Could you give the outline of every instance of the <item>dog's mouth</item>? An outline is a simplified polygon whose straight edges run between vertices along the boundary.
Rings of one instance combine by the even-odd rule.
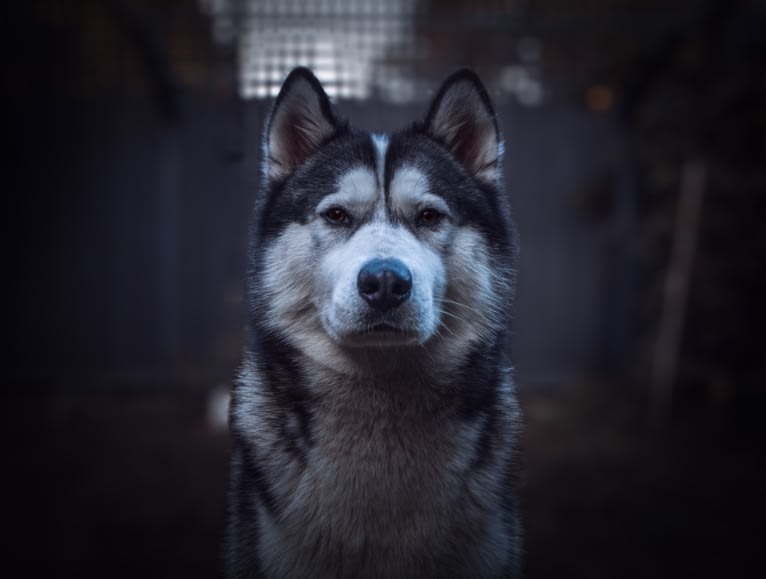
[[[361,333],[365,334],[395,333],[399,334],[407,333],[399,327],[393,324],[385,322],[381,322],[372,325],[363,332]]]
[[[416,332],[388,322],[378,322],[367,326],[347,336],[345,342],[350,346],[356,347],[379,346],[402,345],[411,345],[419,342]]]

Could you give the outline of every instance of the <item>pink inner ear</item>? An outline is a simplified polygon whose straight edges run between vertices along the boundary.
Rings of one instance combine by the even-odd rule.
[[[456,157],[468,168],[474,169],[483,163],[481,157],[482,151],[481,134],[475,120],[471,116],[466,114],[461,116],[455,123],[456,128],[452,140],[448,145]]]
[[[296,111],[284,119],[281,138],[285,152],[285,160],[288,166],[286,168],[290,170],[294,169],[304,161],[311,153],[318,143],[315,142],[311,132],[312,128],[316,130],[317,125],[311,118]]]
[[[478,176],[484,176],[484,172],[497,166],[497,143],[495,129],[490,119],[474,117],[471,113],[462,113],[451,121],[452,127],[451,131],[447,138],[446,144],[453,154],[469,171]]]
[[[442,141],[454,156],[470,173],[483,180],[494,182],[497,178],[500,138],[492,109],[482,86],[475,75],[462,74],[466,78],[448,79],[433,104],[428,119],[428,130],[432,136]]]
[[[332,132],[332,126],[327,122],[323,123],[312,116],[312,110],[300,105],[291,110],[284,111],[277,119],[273,127],[269,151],[270,172],[272,176],[284,175],[295,170],[311,155]]]

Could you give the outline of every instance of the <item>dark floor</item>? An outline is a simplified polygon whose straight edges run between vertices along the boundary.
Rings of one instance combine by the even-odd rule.
[[[703,407],[678,413],[662,432],[651,432],[646,426],[643,400],[603,388],[580,388],[563,395],[524,397],[527,420],[527,479],[524,491],[528,550],[527,561],[528,578],[711,578],[749,576],[760,560],[765,541],[766,460],[755,438],[727,420],[730,409]]]
[[[744,444],[742,437],[709,422],[704,412],[679,419],[661,435],[650,435],[643,426],[640,412],[617,393],[579,388],[562,393],[527,394],[522,397],[527,417],[525,484],[523,488],[528,578],[596,578],[723,577],[744,576],[764,547],[763,502],[766,491],[766,461],[756,445]],[[227,434],[208,425],[205,393],[124,395],[20,396],[5,399],[0,410],[6,448],[4,470],[7,488],[0,502],[6,529],[12,529],[11,561],[24,566],[27,578],[45,572],[60,577],[219,577],[219,549],[225,503]]]

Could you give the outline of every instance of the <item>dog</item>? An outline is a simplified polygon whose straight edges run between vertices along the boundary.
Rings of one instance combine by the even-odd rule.
[[[517,577],[520,569],[521,535],[516,489],[519,472],[517,444],[522,421],[509,360],[509,320],[513,300],[517,242],[501,172],[503,144],[488,93],[474,72],[462,69],[448,78],[435,96],[424,121],[390,135],[361,132],[340,119],[317,78],[306,68],[289,73],[273,106],[264,136],[263,185],[256,199],[250,235],[248,283],[249,333],[229,412],[232,444],[227,543],[227,577]]]

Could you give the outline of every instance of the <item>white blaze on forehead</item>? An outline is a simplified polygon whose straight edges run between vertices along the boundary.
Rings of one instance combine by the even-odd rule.
[[[335,205],[342,206],[353,214],[360,214],[369,210],[374,204],[378,196],[378,188],[375,174],[368,167],[358,167],[345,175],[339,180],[337,190],[321,200],[317,208],[320,213]]]
[[[385,172],[385,161],[389,143],[388,136],[384,134],[377,134],[373,133],[371,136],[372,142],[375,149],[376,157],[376,165],[378,181],[382,189],[384,184]]]
[[[391,181],[389,190],[391,202],[393,206],[406,211],[412,211],[428,207],[436,209],[445,214],[449,214],[449,207],[443,198],[430,192],[428,178],[422,171],[412,166],[405,166],[396,171]]]

